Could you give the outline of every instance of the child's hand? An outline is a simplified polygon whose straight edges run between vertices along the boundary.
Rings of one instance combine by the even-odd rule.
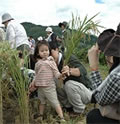
[[[29,91],[30,92],[32,92],[36,90],[37,88],[35,86],[35,82],[33,80],[31,84],[30,82]]]
[[[30,93],[35,91],[37,89],[34,85],[34,87],[29,88],[29,91]]]
[[[62,80],[65,80],[67,78],[66,74],[62,73],[62,77],[61,75]]]
[[[66,76],[65,74],[61,74],[59,78],[60,79],[65,80]]]

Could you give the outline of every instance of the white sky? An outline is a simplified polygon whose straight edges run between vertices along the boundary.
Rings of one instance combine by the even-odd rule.
[[[72,13],[74,13],[74,15],[80,15],[81,18],[85,17],[85,15],[89,15],[87,16],[91,17],[97,13],[100,12],[100,13],[96,18],[96,20],[100,20],[100,25],[101,25],[107,28],[112,28],[116,30],[117,26],[118,25],[120,21],[119,22],[120,13],[119,15],[120,9],[120,0],[0,0],[0,17],[3,13],[7,12],[10,13],[13,18],[21,23],[22,22],[30,22],[39,25],[49,26],[50,25],[58,25],[58,23],[63,21],[67,21],[71,20],[72,16]],[[0,19],[0,26],[1,24],[1,17]]]

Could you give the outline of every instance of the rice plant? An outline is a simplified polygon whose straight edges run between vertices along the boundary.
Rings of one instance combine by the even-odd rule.
[[[104,27],[100,26],[98,21],[93,21],[93,19],[99,14],[97,14],[90,18],[88,18],[87,14],[82,21],[81,18],[78,16],[75,17],[72,13],[72,19],[69,24],[70,26],[71,24],[71,33],[69,36],[68,34],[66,38],[65,36],[65,45],[66,49],[64,55],[65,53],[65,60],[64,64],[66,65],[68,62],[71,55],[74,51],[77,46],[81,41],[83,39],[85,39],[87,33],[88,34],[89,34],[93,32],[95,35],[95,33],[99,33],[98,27],[102,27],[102,28]]]
[[[19,107],[20,123],[25,124],[29,124],[29,112],[28,99],[29,101],[28,97],[27,93],[28,93],[27,79],[22,75],[20,68],[20,60],[18,56],[18,52],[15,50],[10,48],[9,43],[8,45],[5,41],[4,43],[0,43],[0,67],[4,67],[4,69],[7,69],[7,75],[10,75],[11,78],[13,83],[9,85],[12,85],[15,90],[17,95],[17,99]]]
[[[2,97],[2,85],[1,87],[2,83],[2,78],[1,69],[0,72],[0,120],[1,124],[3,124],[3,110]]]
[[[0,45],[0,120],[1,124],[3,124],[3,101],[2,96],[3,98],[2,94],[3,96],[2,91],[2,81],[4,74],[3,72],[5,72],[5,65],[6,55],[4,59],[3,60],[3,55],[4,51],[2,47],[2,42]]]

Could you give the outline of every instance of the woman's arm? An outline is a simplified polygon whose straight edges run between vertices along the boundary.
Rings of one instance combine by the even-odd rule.
[[[92,71],[90,75],[90,77],[92,84],[92,90],[94,90],[102,83],[102,79],[99,71]]]
[[[99,53],[98,46],[93,46],[88,52],[89,63],[90,65],[91,70],[93,70],[91,74],[91,78],[93,89],[94,89],[93,96],[95,98],[96,102],[100,104],[101,105],[106,105],[116,102],[120,101],[120,74],[118,73],[113,72],[107,76],[107,77],[103,82],[100,75],[100,74],[98,70],[99,57]]]
[[[106,105],[120,101],[120,74],[116,73],[112,73],[101,83],[103,84],[99,85],[99,87],[95,90],[93,94],[94,94],[94,98],[96,99],[97,103],[99,103],[101,105]]]

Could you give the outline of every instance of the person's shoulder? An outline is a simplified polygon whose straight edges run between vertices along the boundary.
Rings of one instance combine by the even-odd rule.
[[[120,65],[118,65],[115,69],[111,71],[110,76],[112,75],[116,75],[116,77],[120,77]]]
[[[70,56],[69,63],[73,64],[77,64],[78,65],[83,66],[83,65],[78,58],[79,57],[77,57],[73,54]]]
[[[120,73],[120,63],[115,69],[116,72],[119,73]]]
[[[50,55],[47,59],[46,61],[45,59],[45,63],[49,65],[50,65],[55,62],[53,57],[51,56]]]
[[[36,63],[35,65],[37,65],[35,66],[39,65],[43,63],[42,59],[39,59]]]
[[[21,26],[23,27],[22,24],[21,24],[14,20],[11,20],[8,24],[7,28],[8,27],[14,27],[15,28]]]
[[[12,21],[9,21],[8,25],[13,25],[18,23],[14,20],[10,20]]]

